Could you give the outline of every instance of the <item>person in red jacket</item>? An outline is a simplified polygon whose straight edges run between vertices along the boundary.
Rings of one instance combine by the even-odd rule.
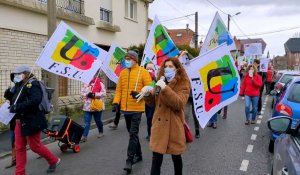
[[[261,76],[257,73],[257,69],[256,66],[250,65],[249,65],[246,70],[246,74],[243,80],[241,88],[240,93],[241,96],[245,96],[245,106],[246,120],[245,125],[249,125],[250,123],[250,105],[252,102],[252,109],[251,111],[252,115],[251,120],[251,124],[255,124],[256,122],[255,123],[257,113],[259,96],[260,96],[260,89],[262,85],[262,80]]]
[[[273,77],[273,69],[271,65],[268,67],[266,82],[266,95],[269,95],[271,90],[271,86]]]

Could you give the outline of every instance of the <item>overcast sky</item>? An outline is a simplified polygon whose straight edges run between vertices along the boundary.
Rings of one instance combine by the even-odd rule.
[[[300,33],[300,0],[156,0],[149,6],[149,16],[152,20],[156,14],[164,26],[170,29],[182,28],[186,28],[186,24],[189,24],[189,28],[193,30],[195,29],[194,15],[170,21],[166,21],[166,20],[191,14],[198,12],[199,23],[198,27],[199,35],[199,42],[202,38],[203,42],[207,33],[216,11],[218,11],[224,22],[227,26],[227,15],[223,13],[224,12],[233,15],[240,11],[242,13],[234,17],[230,22],[230,31],[232,35],[242,39],[249,37],[250,38],[263,38],[267,44],[267,47],[265,51],[265,56],[270,50],[270,56],[277,55],[284,55],[284,43],[296,33]],[[281,32],[259,35],[250,35],[254,34],[275,31],[283,29],[293,28],[298,27],[297,29],[289,30]],[[222,12],[209,3],[209,1],[223,11]]]

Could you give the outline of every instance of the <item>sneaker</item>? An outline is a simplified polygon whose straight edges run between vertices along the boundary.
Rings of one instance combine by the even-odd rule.
[[[213,123],[210,123],[206,126],[208,127],[212,127],[213,125]]]
[[[223,115],[222,119],[226,119],[228,117],[224,115]]]
[[[215,129],[217,128],[217,124],[215,123],[213,123],[212,128]]]
[[[82,137],[80,142],[83,143],[83,142],[87,142],[87,137],[83,137],[85,136]]]
[[[55,171],[57,167],[57,165],[58,167],[61,161],[61,159],[59,158],[56,164],[52,165],[51,164],[47,170],[47,173],[51,173],[55,172]]]
[[[257,115],[261,115],[261,111],[259,111],[258,110]]]
[[[146,139],[148,141],[150,141],[150,136],[147,136]]]
[[[250,121],[248,119],[245,123],[245,125],[249,125],[250,123]]]
[[[97,137],[100,138],[104,136],[104,134],[103,133],[99,133]]]
[[[118,126],[113,123],[107,127],[109,127],[109,128],[113,129],[117,129]]]
[[[251,124],[256,124],[256,122],[257,121],[253,120],[252,119]]]
[[[132,170],[132,162],[128,161],[126,161],[126,166],[125,164],[124,171],[126,171],[128,175],[129,174],[130,174]]]

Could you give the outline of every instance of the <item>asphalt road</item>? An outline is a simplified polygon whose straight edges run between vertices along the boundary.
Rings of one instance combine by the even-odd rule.
[[[268,152],[269,134],[266,123],[267,120],[270,116],[270,105],[271,99],[269,96],[262,118],[257,118],[262,122],[248,126],[244,125],[245,118],[244,109],[244,101],[240,99],[228,107],[228,118],[225,120],[218,116],[218,129],[209,128],[201,129],[201,137],[190,144],[183,157],[184,168],[183,169],[184,174],[189,175],[241,175],[245,174],[254,175],[262,175],[270,173],[271,156]],[[105,136],[99,139],[96,136],[96,130],[91,131],[87,142],[80,145],[81,149],[81,153],[74,153],[70,150],[66,153],[61,153],[56,143],[48,144],[47,147],[62,159],[61,165],[57,168],[56,175],[79,175],[83,174],[90,175],[122,175],[127,174],[122,170],[125,164],[128,139],[128,134],[126,130],[124,120],[121,120],[118,130],[110,130],[106,125],[104,132]],[[149,142],[145,139],[146,135],[146,120],[144,116],[140,128],[140,134],[143,156],[143,161],[133,166],[133,174],[139,175],[150,174],[152,154],[148,147]],[[45,174],[48,165],[44,159],[37,159],[38,156],[28,150],[27,170],[27,174],[34,175],[41,175]],[[170,155],[165,155],[162,167],[162,175],[173,175],[173,164]],[[14,168],[7,170],[3,168],[10,161],[10,157],[0,160],[0,175],[10,175],[14,173]],[[190,119],[190,125],[193,131],[192,119]],[[263,101],[265,103],[265,96]]]

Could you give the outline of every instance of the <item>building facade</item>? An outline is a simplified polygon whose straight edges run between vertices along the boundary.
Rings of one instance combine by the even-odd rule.
[[[62,20],[87,39],[107,51],[113,41],[125,49],[132,45],[137,45],[146,41],[148,33],[148,6],[153,0],[60,0],[56,0],[57,10],[57,25]],[[5,89],[10,85],[9,74],[17,65],[23,64],[27,64],[33,68],[33,73],[42,79],[42,73],[41,68],[37,67],[35,63],[47,41],[47,0],[0,0],[0,70],[0,94],[3,94]],[[79,94],[81,83],[77,81],[59,77],[59,96],[71,96]]]

